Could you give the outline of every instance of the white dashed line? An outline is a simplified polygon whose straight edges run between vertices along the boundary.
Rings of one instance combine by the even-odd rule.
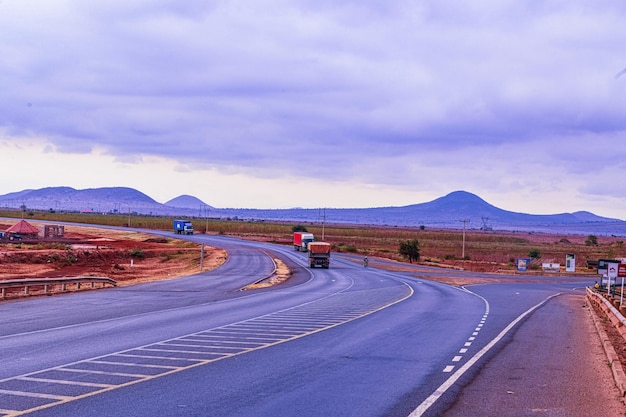
[[[463,365],[441,385],[413,411],[408,417],[420,417],[442,396],[470,369],[517,325],[521,321],[527,316],[551,299],[561,294],[557,293],[545,299],[536,305],[532,307],[520,315],[507,326],[493,339]],[[489,305],[487,300],[479,296],[485,301],[488,311]],[[449,369],[450,367],[445,368]]]

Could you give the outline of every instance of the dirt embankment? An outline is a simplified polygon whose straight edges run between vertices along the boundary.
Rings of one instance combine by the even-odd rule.
[[[45,278],[87,276],[107,276],[117,281],[119,285],[126,285],[149,281],[178,277],[200,272],[201,245],[180,240],[157,237],[148,234],[113,230],[69,226],[65,228],[64,238],[23,241],[0,241],[0,280],[24,278]],[[203,264],[204,271],[215,268],[225,261],[227,254],[223,249],[205,246]],[[20,291],[7,290],[9,296]],[[4,229],[6,225],[0,225],[0,229]]]

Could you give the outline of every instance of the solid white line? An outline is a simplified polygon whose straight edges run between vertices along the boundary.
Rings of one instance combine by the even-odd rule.
[[[520,315],[505,328],[490,342],[452,375],[427,398],[407,417],[420,417],[442,396],[451,388],[456,381],[460,378],[505,336],[515,326],[528,315],[551,299],[561,294],[557,293],[547,298]]]

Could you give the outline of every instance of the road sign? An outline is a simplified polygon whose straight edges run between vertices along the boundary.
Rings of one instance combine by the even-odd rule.
[[[598,268],[597,270],[598,274],[606,274],[608,269],[608,265],[611,263],[620,263],[614,260],[603,259],[599,259],[598,262]]]
[[[626,277],[626,264],[618,264],[617,276],[622,278]]]

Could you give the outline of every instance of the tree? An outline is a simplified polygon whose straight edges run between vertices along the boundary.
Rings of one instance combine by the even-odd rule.
[[[411,264],[413,260],[418,261],[420,258],[419,243],[417,239],[411,239],[413,240],[401,241],[399,245],[399,252],[401,256],[408,259]]]
[[[589,235],[585,241],[585,245],[588,246],[597,246],[598,244],[598,240],[597,236],[593,235]]]
[[[300,225],[296,225],[292,227],[292,232],[308,232],[308,231],[305,226]]]
[[[532,260],[541,258],[541,253],[539,249],[533,248],[528,252],[528,255]]]

